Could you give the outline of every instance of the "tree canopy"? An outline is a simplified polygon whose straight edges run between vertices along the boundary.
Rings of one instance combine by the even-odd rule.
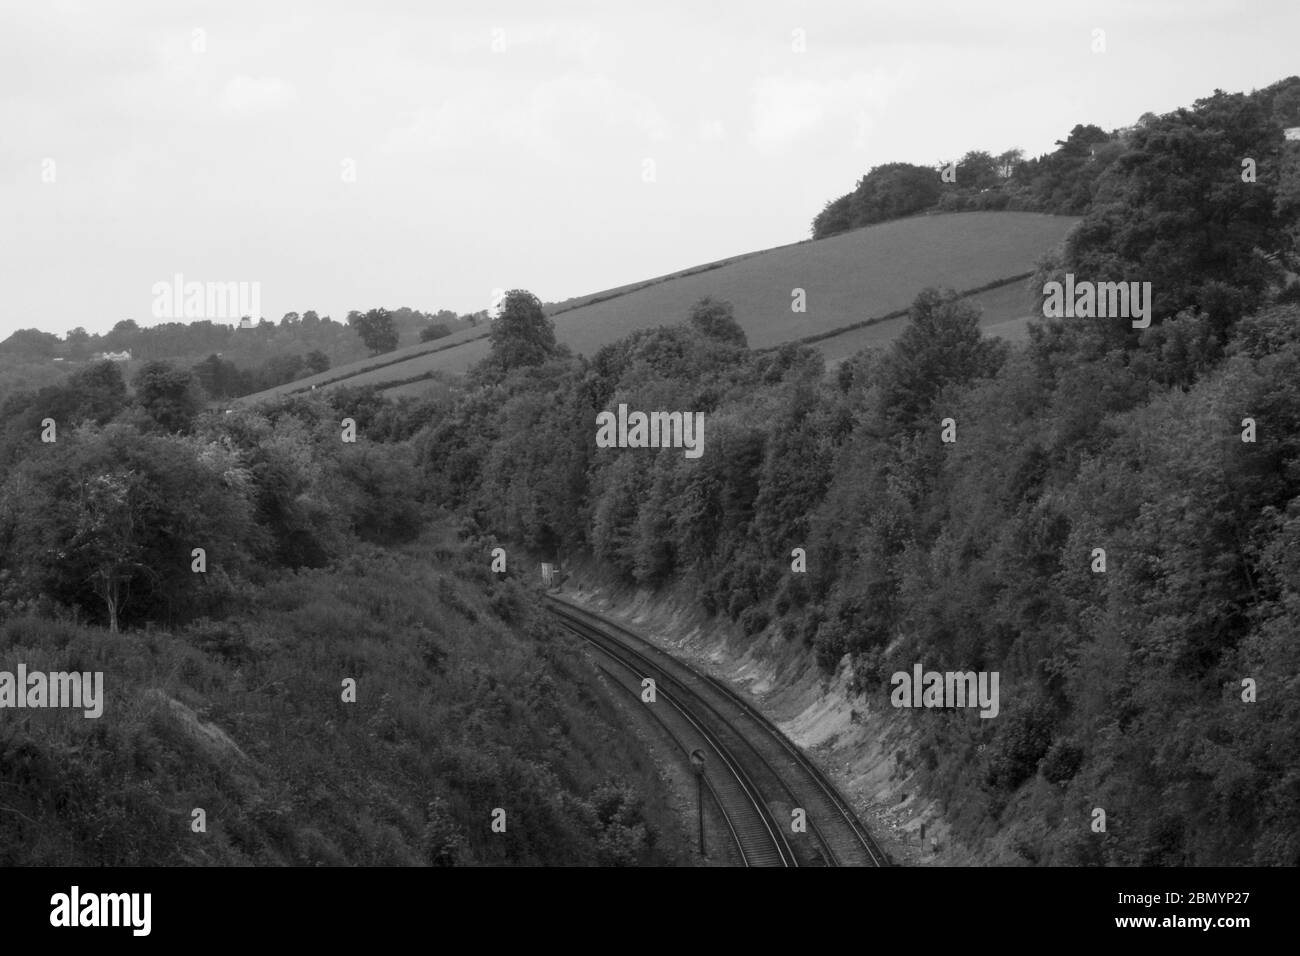
[[[513,289],[506,292],[498,315],[493,319],[489,335],[490,353],[486,362],[490,367],[503,373],[522,367],[538,365],[558,354],[553,321],[547,316],[539,299],[527,290]]]
[[[393,350],[397,347],[399,339],[392,314],[386,308],[375,308],[363,313],[354,310],[348,314],[348,325],[354,329],[372,355],[379,354]]]

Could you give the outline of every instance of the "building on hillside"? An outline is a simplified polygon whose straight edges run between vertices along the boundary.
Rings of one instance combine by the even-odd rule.
[[[127,349],[119,352],[109,352],[107,351],[98,353],[93,357],[97,360],[104,360],[118,362],[130,361],[132,357],[131,350]]]
[[[1284,129],[1284,135],[1287,140],[1300,140],[1300,126],[1297,126]]]
[[[252,329],[254,326],[251,317],[245,316],[240,319],[238,329]]]

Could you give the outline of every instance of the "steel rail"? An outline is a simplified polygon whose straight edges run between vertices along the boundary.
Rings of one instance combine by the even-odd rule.
[[[858,819],[850,806],[824,772],[768,719],[734,690],[712,676],[702,674],[628,629],[571,603],[549,595],[548,608],[561,620],[591,630],[638,659],[639,667],[662,675],[696,701],[696,708],[707,710],[717,722],[746,744],[754,759],[794,803],[801,802],[790,782],[791,771],[780,772],[763,749],[774,747],[778,749],[787,767],[792,760],[800,778],[795,783],[808,788],[812,797],[824,804],[825,817],[820,826],[811,811],[806,811],[808,827],[823,849],[822,858],[829,865],[843,865],[846,846],[851,863],[884,866],[892,865],[888,856]],[[724,714],[699,691],[687,685],[691,681],[707,685],[727,708],[734,708],[748,725],[748,733],[735,718]],[[829,825],[840,838],[839,851],[825,829]],[[618,634],[636,643],[632,648]]]

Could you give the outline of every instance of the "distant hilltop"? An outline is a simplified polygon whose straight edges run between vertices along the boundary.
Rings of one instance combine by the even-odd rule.
[[[990,334],[1019,339],[1042,301],[1032,302],[1025,283],[1041,254],[1062,242],[1079,218],[1027,212],[975,212],[916,216],[873,225],[822,240],[810,240],[728,258],[546,307],[554,321],[557,341],[585,355],[637,331],[682,320],[693,303],[708,295],[730,302],[752,348],[766,349],[792,342],[812,343],[833,363],[865,346],[889,342],[905,325],[904,313],[917,294],[928,285],[948,286],[968,296],[983,309],[982,325]],[[436,341],[396,349],[241,398],[238,405],[328,386],[376,386],[393,396],[418,394],[431,388],[434,375],[462,373],[488,354],[488,327],[464,328]]]

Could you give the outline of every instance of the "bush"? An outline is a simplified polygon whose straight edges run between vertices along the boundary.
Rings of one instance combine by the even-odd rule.
[[[655,844],[654,832],[644,817],[644,797],[625,781],[618,779],[609,779],[593,792],[590,803],[594,813],[597,832],[597,847],[601,864],[611,866],[631,866],[643,861],[647,850]]]
[[[1009,793],[1032,776],[1051,745],[1051,716],[1048,707],[1041,701],[1007,715],[993,744],[987,779],[991,787]]]
[[[1066,783],[1076,775],[1082,764],[1084,757],[1084,750],[1077,745],[1066,740],[1058,740],[1052,746],[1043,760],[1040,769],[1043,777],[1051,783],[1060,784]]]
[[[826,619],[823,607],[815,606],[808,611],[803,620],[801,631],[802,640],[805,646],[813,646],[817,638],[819,628]]]
[[[446,800],[438,796],[428,804],[422,846],[424,855],[430,865],[437,867],[452,867],[469,862],[471,857],[470,847],[463,828],[454,817]]]
[[[751,636],[764,630],[770,622],[771,616],[767,610],[758,606],[751,606],[743,611],[739,618],[739,622],[743,632],[747,636]]]
[[[883,651],[881,647],[874,647],[864,651],[851,653],[852,675],[851,692],[857,694],[869,694],[884,688],[886,674]]]
[[[1276,304],[1289,304],[1300,303],[1300,280],[1292,280],[1285,288],[1278,292],[1276,299]]]
[[[779,616],[784,616],[793,608],[800,608],[805,606],[811,595],[804,575],[800,574],[783,575],[778,585],[775,606],[776,611]]]
[[[838,619],[824,622],[817,630],[814,645],[817,664],[823,673],[833,673],[846,651],[845,630],[843,624]]]
[[[740,589],[735,589],[727,600],[727,613],[729,618],[733,621],[737,621],[741,614],[750,606],[752,598],[746,590]]]

